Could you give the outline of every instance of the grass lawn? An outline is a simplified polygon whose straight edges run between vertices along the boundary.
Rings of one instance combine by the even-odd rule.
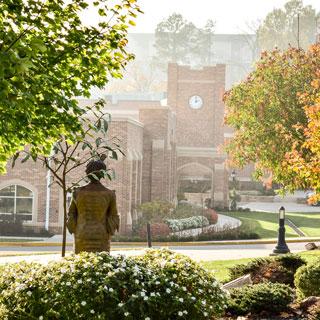
[[[312,237],[316,237],[320,236],[320,213],[287,213],[286,216],[296,225],[308,236]]]
[[[228,268],[238,264],[244,264],[254,259],[255,258],[246,258],[242,259],[232,260],[208,261],[204,261],[200,264],[206,269],[210,271],[213,271],[217,279],[222,282],[227,281],[228,277]],[[299,253],[298,255],[302,256],[308,263],[311,263],[316,260],[320,258],[320,250],[316,250],[312,251],[308,251]]]
[[[237,218],[242,221],[241,229],[245,231],[250,231],[258,234],[261,239],[277,238],[278,234],[278,214],[270,212],[228,212],[222,214]],[[286,237],[299,237],[291,227],[286,226]]]

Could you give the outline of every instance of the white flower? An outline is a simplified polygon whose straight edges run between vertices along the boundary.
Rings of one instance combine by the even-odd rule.
[[[206,318],[208,315],[208,313],[207,312],[203,312],[203,314]]]
[[[71,282],[66,282],[67,287],[68,286],[71,286]]]
[[[176,274],[173,274],[173,277],[174,279],[178,277],[177,276]]]
[[[148,317],[146,317],[145,320],[152,320]]]
[[[94,314],[95,312],[92,308],[90,311],[91,314]]]
[[[183,292],[184,291],[187,291],[187,288],[186,287],[182,287]]]
[[[59,270],[61,271],[60,272],[64,274],[65,273],[67,272],[67,269],[63,268]]]
[[[129,314],[129,312],[125,312],[124,315],[127,317]]]
[[[178,314],[179,316],[183,316],[183,312],[179,311]]]
[[[141,291],[143,292],[140,293],[142,297],[145,297],[145,292]]]
[[[137,278],[135,281],[136,284],[139,284],[139,280]]]
[[[81,304],[83,306],[85,306],[87,304],[86,301],[82,301]]]
[[[196,300],[196,298],[192,296],[191,298],[192,300]]]
[[[158,281],[156,281],[155,284],[158,285],[161,283]]]
[[[79,279],[77,282],[80,284],[84,283],[83,282],[82,279]]]
[[[113,288],[109,288],[109,292],[113,292],[114,291]]]
[[[155,293],[153,292],[151,292],[150,296],[154,297],[155,295]]]
[[[31,296],[32,294],[31,290],[30,292],[29,290],[27,293],[28,296]]]
[[[183,312],[184,314],[188,314],[187,310],[184,310]]]
[[[202,303],[202,305],[206,305],[206,301],[204,300],[200,303]]]
[[[179,301],[182,302],[184,301],[183,298],[179,298]]]
[[[41,316],[43,315],[39,316],[39,320],[43,320],[43,316]]]
[[[122,303],[118,303],[118,305],[120,308],[125,304]]]
[[[145,295],[144,300],[147,301],[148,299],[147,295],[146,297]]]
[[[168,287],[166,290],[167,293],[171,293],[171,291]]]

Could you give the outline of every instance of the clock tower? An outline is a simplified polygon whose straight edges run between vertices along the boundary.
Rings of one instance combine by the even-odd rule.
[[[168,73],[168,105],[176,115],[176,136],[178,192],[186,193],[189,191],[204,194],[206,198],[210,198],[213,202],[215,206],[227,206],[228,200],[228,177],[225,165],[226,155],[220,152],[221,146],[224,142],[224,136],[225,128],[223,124],[224,112],[224,105],[222,99],[223,94],[225,90],[225,65],[220,65],[205,67],[201,69],[194,69],[187,66],[180,66],[177,64],[169,64]]]

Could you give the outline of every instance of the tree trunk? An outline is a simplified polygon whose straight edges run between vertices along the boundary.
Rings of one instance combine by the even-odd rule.
[[[63,257],[65,256],[66,246],[66,231],[67,213],[67,192],[65,186],[63,188],[63,232],[62,245],[62,249],[61,256]]]

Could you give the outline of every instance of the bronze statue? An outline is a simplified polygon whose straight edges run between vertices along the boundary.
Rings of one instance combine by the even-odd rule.
[[[102,170],[106,170],[106,164],[101,160],[95,160],[89,162],[86,169],[86,173],[90,179],[90,183],[85,186],[76,189],[73,195],[72,201],[69,209],[68,216],[67,226],[70,233],[74,233],[75,244],[74,249],[76,254],[83,251],[92,252],[110,251],[110,243],[111,237],[119,227],[119,216],[117,212],[115,192],[103,186],[99,180],[103,177]]]

